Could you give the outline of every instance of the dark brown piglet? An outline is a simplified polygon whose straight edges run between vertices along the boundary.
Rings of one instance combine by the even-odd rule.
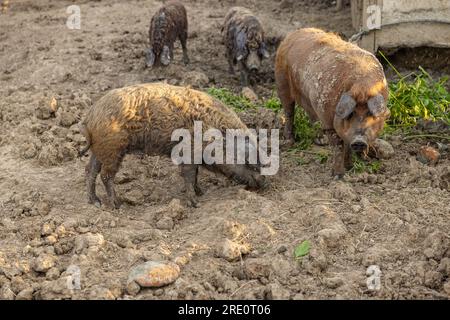
[[[233,7],[228,12],[226,16],[222,31],[224,43],[226,47],[226,56],[228,60],[230,73],[234,74],[234,66],[238,64],[241,74],[241,86],[248,86],[249,73],[257,72],[261,66],[261,62],[263,58],[268,58],[269,54],[267,50],[264,35],[264,31],[260,22],[248,9],[241,7]]]
[[[183,52],[183,60],[185,64],[189,64],[189,59],[187,49],[188,23],[186,9],[182,4],[176,1],[168,1],[165,5],[160,8],[154,15],[151,20],[149,33],[150,47],[147,52],[147,57],[146,61],[147,67],[151,68],[155,65],[160,65],[167,66],[173,59],[174,42],[178,39],[180,40]]]
[[[374,55],[350,43],[344,41],[335,34],[327,33],[319,29],[307,28],[292,32],[281,42],[276,58],[275,75],[278,93],[286,115],[286,122],[284,134],[286,139],[294,144],[293,121],[295,104],[303,107],[313,121],[320,121],[324,130],[328,134],[330,142],[335,150],[334,156],[333,175],[342,176],[348,168],[352,166],[351,151],[360,152],[366,152],[381,132],[390,113],[387,107],[388,97],[388,87],[382,66]]]

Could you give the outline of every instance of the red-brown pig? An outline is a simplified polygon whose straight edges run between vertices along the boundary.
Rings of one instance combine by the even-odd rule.
[[[275,75],[278,93],[285,111],[286,121],[284,136],[290,143],[294,143],[294,132],[293,125],[295,104],[302,106],[313,121],[320,121],[322,127],[334,149],[333,176],[342,177],[347,169],[352,167],[351,151],[366,152],[381,132],[390,113],[387,107],[388,97],[388,87],[382,66],[375,56],[353,44],[343,40],[336,35],[312,28],[305,28],[292,32],[283,40],[278,49],[276,58]]]

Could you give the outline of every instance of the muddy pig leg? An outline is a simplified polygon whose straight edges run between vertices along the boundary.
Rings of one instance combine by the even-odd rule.
[[[229,54],[227,54],[227,59],[229,67],[229,72],[232,76],[233,75],[235,74],[234,65],[234,61],[233,57]]]
[[[353,166],[352,155],[351,149],[349,144],[345,144],[344,142],[344,165],[346,170],[350,170]]]
[[[100,173],[102,181],[105,187],[106,192],[110,201],[114,208],[118,209],[121,204],[116,195],[114,184],[114,178],[117,173],[123,158],[123,156],[119,156],[112,161],[108,163],[103,163],[102,168]]]
[[[202,196],[204,193],[202,189],[200,187],[198,183],[198,175],[199,167],[198,165],[196,171],[195,180],[194,189],[197,196]]]
[[[341,138],[333,131],[328,131],[327,134],[329,138],[330,144],[333,150],[333,163],[332,176],[336,179],[340,179],[344,176],[345,172],[345,147],[343,142]]]
[[[286,121],[284,128],[284,137],[288,145],[292,145],[295,143],[294,130],[295,100],[291,96],[289,84],[285,77],[282,73],[277,73],[275,74],[277,86],[277,92],[284,110]]]
[[[245,66],[242,62],[239,62],[240,76],[240,82],[242,87],[245,87],[249,85],[249,77],[248,72]]]
[[[90,160],[85,169],[86,175],[86,180],[88,200],[89,203],[99,207],[101,206],[101,202],[99,198],[97,197],[96,192],[96,179],[100,171],[102,166],[100,162],[99,162],[94,154],[91,154]]]
[[[179,38],[179,40],[180,40],[183,52],[183,61],[185,65],[189,64],[190,60],[188,54],[187,43],[187,39],[188,35],[186,30],[183,30]]]
[[[189,206],[196,207],[198,207],[198,203],[196,199],[196,185],[198,169],[198,165],[193,165],[181,164],[180,167],[181,176],[183,177],[185,184],[185,189],[187,201]]]

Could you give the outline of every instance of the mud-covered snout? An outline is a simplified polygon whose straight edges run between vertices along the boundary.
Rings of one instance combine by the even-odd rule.
[[[249,175],[249,178],[246,184],[247,184],[248,187],[256,189],[266,189],[269,185],[269,181],[266,176],[260,174],[260,172],[255,171]]]
[[[249,71],[253,73],[257,72],[260,69],[261,65],[261,59],[258,54],[257,51],[250,51],[246,60],[246,65]]]
[[[362,136],[357,136],[351,141],[350,145],[350,149],[351,147],[352,151],[359,153],[363,152],[368,149],[369,145],[366,137]]]

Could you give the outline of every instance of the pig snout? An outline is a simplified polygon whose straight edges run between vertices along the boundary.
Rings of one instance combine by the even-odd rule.
[[[261,63],[261,61],[259,57],[256,52],[250,52],[250,53],[248,56],[246,63],[248,69],[252,72],[256,72],[259,70]]]
[[[367,139],[363,136],[357,136],[351,141],[350,146],[353,151],[358,152],[362,152],[368,149],[368,144]]]
[[[250,187],[258,189],[265,189],[269,186],[269,182],[266,176],[260,175],[259,174],[255,176],[254,175],[252,181],[248,184],[249,186]]]

